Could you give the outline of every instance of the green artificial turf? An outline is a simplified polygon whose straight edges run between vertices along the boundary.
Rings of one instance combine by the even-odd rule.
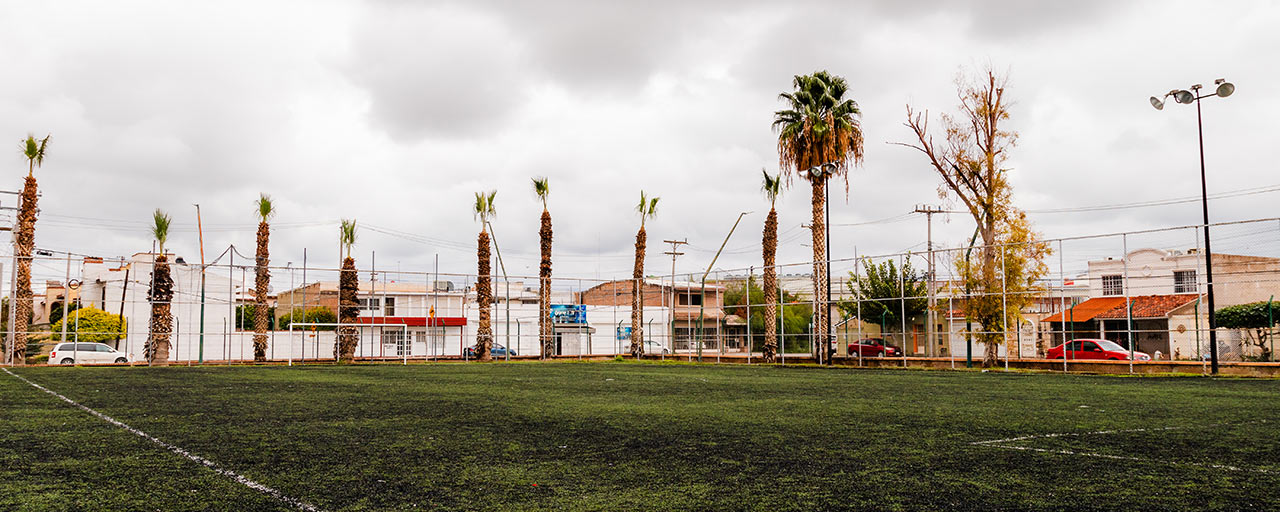
[[[155,368],[16,368],[11,371],[105,414],[323,510],[489,509],[522,510],[1122,509],[1280,509],[1280,381],[1194,378],[1121,378],[1100,376],[617,363],[611,362],[355,366]],[[288,510],[287,505],[48,395],[9,375],[0,372],[0,510]],[[974,442],[1048,434],[1079,434],[982,444]]]

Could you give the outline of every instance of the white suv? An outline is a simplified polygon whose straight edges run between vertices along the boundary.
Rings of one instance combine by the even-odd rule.
[[[101,343],[85,343],[60,343],[50,354],[49,360],[51,363],[66,364],[111,363],[126,363],[130,361],[128,355]]]

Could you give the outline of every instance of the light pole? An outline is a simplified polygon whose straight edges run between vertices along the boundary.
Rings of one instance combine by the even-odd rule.
[[[1206,278],[1208,309],[1208,319],[1211,365],[1211,374],[1218,374],[1218,353],[1216,339],[1215,304],[1212,271],[1212,252],[1210,246],[1210,231],[1207,201],[1207,191],[1204,152],[1202,118],[1200,104],[1200,99],[1215,96],[1226,98],[1234,92],[1234,85],[1222,78],[1215,80],[1216,89],[1213,93],[1201,95],[1199,91],[1203,86],[1199,84],[1191,85],[1191,91],[1175,89],[1168,92],[1161,99],[1153,96],[1149,99],[1152,106],[1158,110],[1163,110],[1164,100],[1172,95],[1177,103],[1189,104],[1194,101],[1196,106],[1199,143],[1202,198],[1202,207],[1204,231]]]
[[[705,303],[705,286],[707,278],[715,263],[743,217],[753,212],[741,212],[722,244],[709,265],[707,270],[701,278],[701,296],[699,312],[698,335],[698,345],[697,349],[698,361],[702,361],[703,335]],[[747,297],[749,302],[749,287],[747,290]],[[724,328],[721,325],[718,330]],[[723,308],[723,303],[720,307]]]
[[[822,346],[817,349],[818,363],[823,365],[827,351],[832,342],[830,302],[831,304],[831,290],[830,263],[832,259],[830,248],[831,240],[830,234],[829,195],[829,181],[837,169],[838,161],[833,161],[811,167],[806,170],[812,180],[821,179],[823,184],[824,204],[824,215],[825,261],[817,262],[824,270],[824,285],[823,303],[820,311],[815,311],[819,316],[819,323],[826,332],[820,333]],[[829,365],[829,359],[825,361]],[[820,334],[814,332],[815,336]]]

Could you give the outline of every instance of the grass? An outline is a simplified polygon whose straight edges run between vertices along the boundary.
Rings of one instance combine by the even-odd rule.
[[[325,510],[493,509],[502,510],[653,510],[1004,509],[1274,509],[1280,506],[1280,380],[1184,378],[1120,378],[1099,376],[613,363],[519,363],[370,366],[147,368],[18,368],[11,371],[137,428]],[[134,509],[165,510],[269,510],[289,507],[55,398],[0,372],[0,510]],[[974,442],[1032,435],[1171,427],[1175,429],[1039,438],[985,445]],[[1014,449],[1007,446],[1069,452],[1073,454]]]

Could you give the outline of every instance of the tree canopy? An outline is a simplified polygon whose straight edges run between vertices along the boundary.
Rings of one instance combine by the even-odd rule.
[[[900,330],[903,320],[903,310],[908,319],[925,312],[928,306],[927,285],[923,274],[913,267],[909,258],[905,259],[901,267],[891,258],[874,265],[868,258],[862,261],[863,273],[850,272],[847,286],[854,299],[842,301],[839,306],[846,316],[857,318],[861,312],[861,320],[882,325],[892,330],[896,325]]]

